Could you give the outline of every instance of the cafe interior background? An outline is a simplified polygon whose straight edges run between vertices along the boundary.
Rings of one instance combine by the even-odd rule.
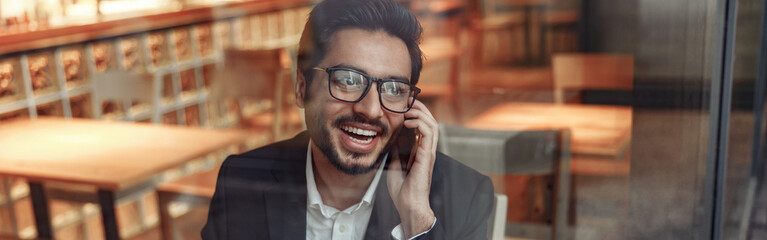
[[[766,3],[760,0],[399,0],[417,15],[426,32],[421,46],[426,56],[418,99],[426,103],[442,125],[439,149],[493,178],[497,200],[487,235],[493,239],[767,239],[767,188],[765,170],[767,116],[764,111],[767,69]],[[218,167],[225,156],[290,137],[303,129],[302,116],[291,94],[296,46],[308,12],[316,0],[29,0],[0,0],[0,235],[9,239],[197,239],[205,221]]]

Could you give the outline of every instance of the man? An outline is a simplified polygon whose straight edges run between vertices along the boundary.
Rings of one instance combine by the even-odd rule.
[[[216,191],[210,206],[208,221],[202,232],[203,239],[479,239],[486,238],[487,221],[493,206],[493,186],[488,178],[436,151],[438,135],[438,123],[426,107],[416,99],[418,91],[416,87],[422,64],[422,55],[418,45],[422,30],[416,18],[406,9],[392,0],[325,0],[313,8],[299,44],[298,68],[295,92],[298,106],[305,109],[306,131],[289,140],[273,144],[239,155],[229,157],[223,164],[219,173]],[[408,129],[414,129],[421,137],[416,143],[413,160],[401,159],[395,140]]]

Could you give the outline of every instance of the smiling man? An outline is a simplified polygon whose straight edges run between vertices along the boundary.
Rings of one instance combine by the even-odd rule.
[[[436,151],[439,124],[429,111],[416,97],[420,90],[416,87],[422,65],[422,55],[418,46],[422,30],[416,18],[406,9],[392,0],[326,0],[318,4],[311,13],[299,44],[298,68],[295,92],[298,106],[304,108],[307,130],[294,138],[227,158],[220,170],[215,194],[210,206],[208,221],[202,232],[203,239],[486,239],[487,220],[493,207],[493,188],[490,179]],[[409,145],[399,145],[401,135]],[[412,139],[414,134],[421,140]]]

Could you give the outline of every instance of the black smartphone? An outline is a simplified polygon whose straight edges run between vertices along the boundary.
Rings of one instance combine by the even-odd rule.
[[[396,144],[398,150],[395,154],[399,156],[400,162],[402,165],[402,169],[408,173],[413,163],[418,146],[420,144],[421,136],[417,129],[404,128],[400,130],[399,135],[396,140],[394,144]]]

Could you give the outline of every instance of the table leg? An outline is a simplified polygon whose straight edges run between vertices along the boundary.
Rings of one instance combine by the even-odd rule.
[[[116,240],[120,239],[119,231],[116,218],[116,204],[115,193],[112,191],[102,190],[98,190],[98,197],[102,215],[102,220],[104,228],[105,238],[108,240]]]
[[[49,207],[47,199],[45,195],[44,189],[41,183],[37,182],[29,182],[30,192],[32,202],[36,225],[38,238],[47,239],[52,239],[53,235]]]

